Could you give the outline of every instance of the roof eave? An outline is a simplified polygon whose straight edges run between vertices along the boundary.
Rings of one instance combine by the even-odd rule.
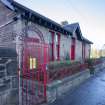
[[[12,4],[12,0],[11,2],[6,0],[1,0],[2,3],[11,10],[14,11],[15,10],[13,5]]]
[[[30,18],[30,20],[32,20],[32,16],[31,18],[32,14],[34,17],[38,17],[40,19],[40,23],[38,20],[37,23],[37,24],[41,25],[50,29],[61,33],[67,35],[72,35],[72,33],[65,29],[59,24],[48,18],[43,16],[36,12],[24,6],[19,3],[18,3],[15,1],[13,1],[12,4],[18,8],[22,9],[25,13],[26,12],[30,13],[31,16],[30,17],[26,17],[26,18]],[[46,22],[44,23],[46,24],[42,24],[42,21]],[[35,22],[35,21],[34,20],[34,22]],[[49,24],[51,25],[48,25]]]
[[[89,44],[93,44],[94,43],[86,39],[83,39],[84,42]]]

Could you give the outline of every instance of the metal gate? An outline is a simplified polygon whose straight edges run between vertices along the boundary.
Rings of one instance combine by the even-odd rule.
[[[49,48],[47,44],[43,43],[37,43],[33,41],[35,40],[25,40],[25,45],[23,53],[23,59],[22,76],[22,105],[36,105],[42,103],[46,101],[46,87],[47,79],[46,64],[48,63],[49,59],[48,53]]]

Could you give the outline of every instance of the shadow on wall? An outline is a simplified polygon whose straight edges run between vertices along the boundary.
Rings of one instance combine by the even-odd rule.
[[[18,105],[18,82],[17,67],[17,55],[15,50],[7,48],[0,48],[0,105]]]

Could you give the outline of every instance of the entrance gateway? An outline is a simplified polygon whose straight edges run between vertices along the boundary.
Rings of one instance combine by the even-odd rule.
[[[30,39],[25,39],[25,45],[24,45],[22,61],[23,61],[22,68],[22,77],[21,75],[22,83],[22,105],[36,105],[38,104],[46,101],[46,90],[47,78],[46,65],[49,61],[49,48],[48,44],[42,43],[37,43],[33,37],[30,41]]]

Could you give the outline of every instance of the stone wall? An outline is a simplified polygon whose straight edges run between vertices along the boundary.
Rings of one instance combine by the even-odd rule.
[[[14,27],[15,21],[13,19],[15,16],[16,15],[15,12],[12,11],[5,6],[0,2],[0,47],[1,47],[15,48],[16,43],[15,45],[15,36]]]
[[[0,26],[4,25],[6,23],[11,20],[14,14],[14,12],[5,6],[1,1],[1,0],[0,1]]]
[[[18,105],[18,86],[19,88],[18,84],[17,65],[17,57],[16,52],[12,50],[7,48],[8,49],[2,48],[0,48],[0,105]]]
[[[56,100],[56,99],[61,97],[67,92],[71,89],[77,86],[82,83],[87,79],[90,78],[91,74],[90,76],[90,70],[88,69],[86,70],[85,70],[81,72],[75,74],[71,76],[64,78],[65,79],[55,81],[51,83],[47,84],[47,97],[48,103],[51,103]],[[95,66],[94,65],[95,71],[95,73],[100,72],[102,70],[104,70],[105,66],[105,60],[104,58],[102,63]]]
[[[84,81],[90,77],[90,73],[88,68],[87,70],[85,70],[81,72],[75,74],[69,77],[63,78],[65,79],[55,81],[47,85],[47,99],[48,103],[52,103],[54,101],[58,98],[65,94],[67,92],[71,89],[77,86]]]
[[[88,59],[90,57],[91,45],[87,44],[85,44],[85,58]]]
[[[75,56],[75,60],[78,61],[82,61],[82,45],[81,41],[77,40],[76,41],[76,50],[75,48],[76,51]]]
[[[39,38],[39,36],[42,36],[44,39],[45,43],[50,44],[51,42],[51,33],[50,33],[48,28],[40,26],[41,25],[35,24],[34,23],[29,21],[28,24],[26,20],[21,18],[20,14],[16,13],[9,9],[0,2],[0,46],[12,47],[16,48],[16,47],[18,43],[16,41],[17,37],[21,39],[26,36],[30,37],[34,37]],[[61,33],[60,49],[60,58],[61,60],[66,58],[67,55],[71,56],[71,37],[67,37],[66,35],[62,34]],[[82,59],[82,46],[81,41],[77,40],[77,37],[76,33],[73,33],[73,37],[75,37],[76,39],[76,45],[75,60],[77,60],[78,61]],[[56,46],[55,44],[54,52],[55,61],[57,58],[57,53]],[[89,51],[87,46],[86,49],[86,58],[89,57],[88,51]],[[13,18],[16,16],[18,16],[19,20],[16,21],[15,22]],[[56,44],[56,36],[55,38],[55,42]],[[55,37],[56,35],[57,31],[56,33],[55,31]],[[28,25],[28,29],[27,27]]]
[[[96,65],[94,67],[95,72],[93,73],[95,73],[99,72],[105,68],[105,60],[103,60],[103,63]]]

